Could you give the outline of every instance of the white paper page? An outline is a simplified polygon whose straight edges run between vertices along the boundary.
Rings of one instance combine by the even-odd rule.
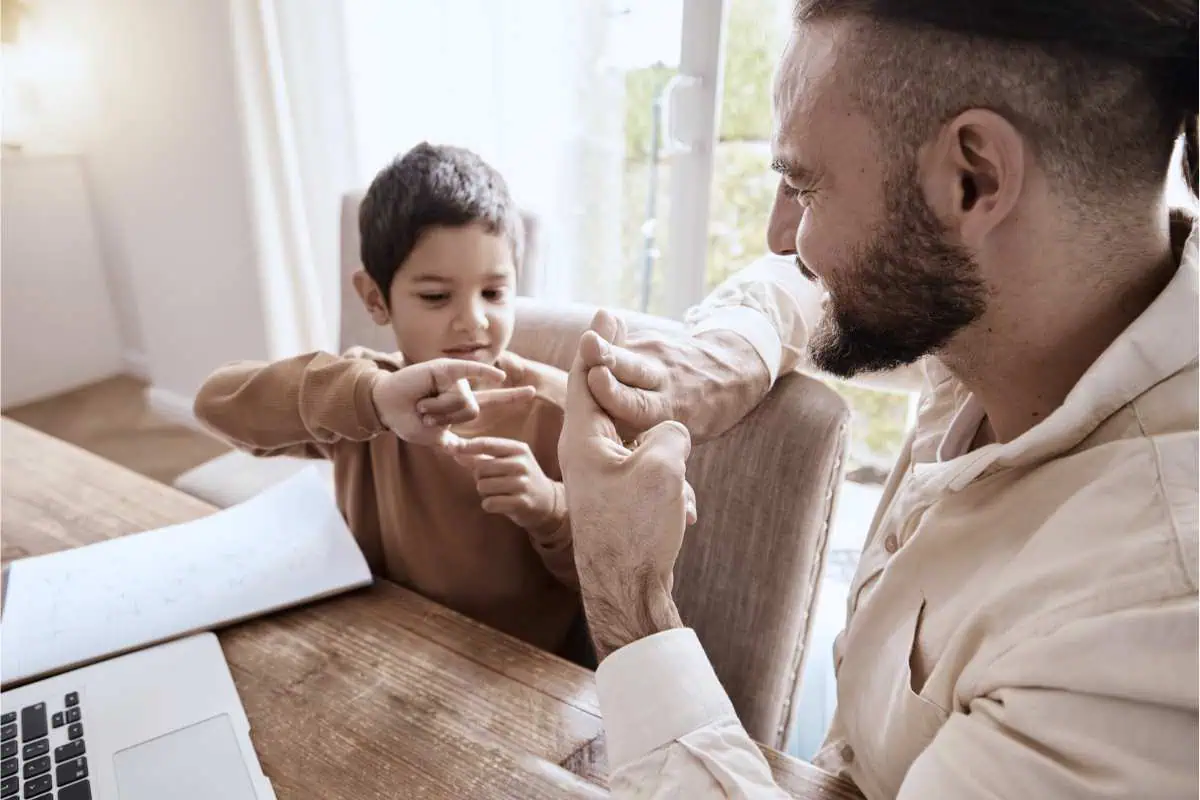
[[[368,584],[372,581],[367,563],[340,514],[327,485],[315,470],[308,469],[245,503],[196,521],[11,563],[0,631],[0,677],[5,685],[189,633],[219,626]]]

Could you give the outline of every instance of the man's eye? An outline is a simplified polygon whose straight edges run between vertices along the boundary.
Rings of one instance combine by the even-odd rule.
[[[803,207],[810,205],[813,198],[816,193],[816,189],[807,188],[803,189],[790,185],[785,181],[782,185],[782,193],[785,198],[795,200]]]
[[[802,207],[806,208],[810,205],[816,193],[815,189],[799,189],[792,187],[787,187],[785,194],[789,199],[793,199]]]

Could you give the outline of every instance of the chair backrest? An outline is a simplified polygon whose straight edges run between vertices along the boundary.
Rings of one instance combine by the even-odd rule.
[[[832,389],[809,377],[794,372],[783,377],[757,409],[722,437],[694,448],[687,474],[696,493],[700,520],[687,533],[675,571],[675,597],[684,621],[696,630],[745,727],[756,740],[783,749],[791,726],[829,534],[829,526],[841,477],[848,416],[846,404]],[[584,305],[549,306],[528,298],[519,298],[512,350],[523,356],[567,369],[595,309]],[[631,334],[647,331],[682,332],[679,323],[634,312],[621,312]],[[353,268],[357,268],[357,225],[353,227]],[[343,343],[373,345],[353,338]],[[355,310],[365,318],[354,297]]]

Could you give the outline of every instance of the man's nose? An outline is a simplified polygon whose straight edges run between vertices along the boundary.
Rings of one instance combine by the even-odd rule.
[[[800,204],[785,194],[785,182],[780,178],[768,221],[767,236],[767,244],[770,251],[778,255],[791,255],[796,253],[796,238],[799,225],[803,215],[803,209]]]

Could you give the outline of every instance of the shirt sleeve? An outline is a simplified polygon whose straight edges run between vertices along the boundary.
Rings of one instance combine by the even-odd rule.
[[[776,784],[764,756],[742,727],[693,630],[674,629],[641,639],[609,655],[600,665],[596,679],[607,742],[613,797],[751,798],[789,798]]]
[[[807,346],[813,328],[820,318],[823,292],[818,284],[805,278],[792,257],[769,254],[758,259],[723,282],[699,305],[689,310],[685,318],[692,335],[715,330],[732,331],[748,341],[767,367],[772,385],[781,374],[798,369],[805,372],[816,372],[807,355]],[[910,365],[893,371],[856,377],[853,382],[867,387],[897,390],[920,390],[924,384],[924,374],[918,365]]]
[[[1150,608],[1131,610],[1073,623],[1050,635],[1016,646],[991,665],[986,676],[986,691],[970,702],[969,713],[954,713],[908,771],[898,796],[900,800],[941,797],[975,800],[1024,800],[1036,797],[1087,800],[1126,798],[1191,798],[1197,795],[1198,780],[1196,754],[1199,746],[1197,719],[1198,624],[1196,594]]]

